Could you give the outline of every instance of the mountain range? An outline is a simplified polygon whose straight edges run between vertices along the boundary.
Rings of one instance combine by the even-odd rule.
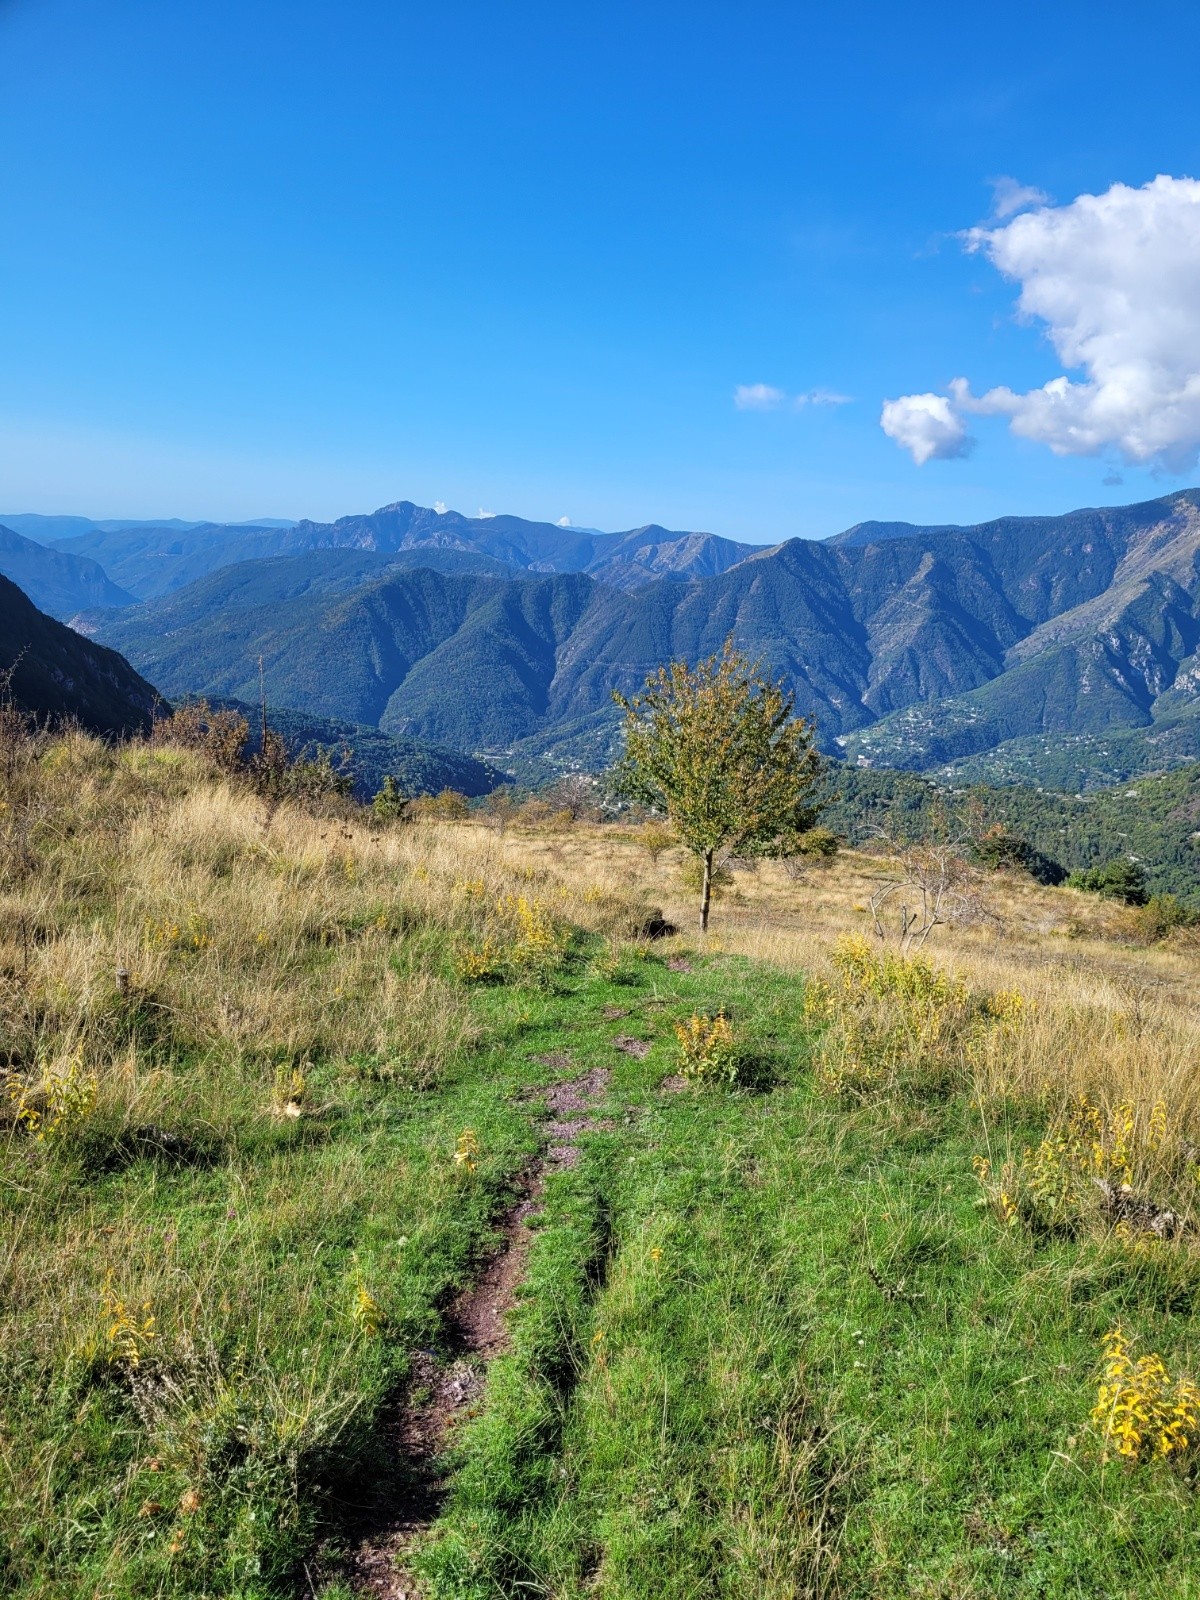
[[[622,533],[601,533],[505,516],[473,518],[399,502],[367,515],[346,516],[332,523],[264,521],[258,524],[115,523],[18,515],[0,522],[9,539],[19,539],[24,578],[40,583],[56,614],[65,618],[91,605],[122,606],[165,596],[221,568],[247,561],[318,551],[353,550],[393,556],[399,564],[411,565],[419,558],[440,569],[501,574],[586,572],[611,587],[630,588],[665,577],[684,579],[724,573],[756,548],[706,533],[675,533],[653,525]],[[88,592],[86,577],[98,567],[119,591],[102,598]],[[61,573],[67,560],[80,564],[80,578],[73,589],[49,577]],[[0,572],[21,583],[6,549],[0,545]]]
[[[503,517],[470,519],[400,503],[369,516],[220,536],[286,545],[290,552],[219,565],[208,548],[208,574],[130,608],[86,608],[77,624],[122,651],[166,693],[197,692],[253,697],[261,655],[270,698],[299,711],[369,724],[391,734],[435,740],[496,758],[561,766],[602,764],[612,753],[616,722],[611,693],[634,689],[660,661],[714,652],[728,634],[795,689],[799,711],[816,719],[823,746],[859,764],[952,772],[966,762],[976,780],[1016,764],[1022,779],[1041,781],[1040,765],[1076,740],[1072,781],[1083,787],[1200,756],[1200,491],[1189,490],[1139,505],[958,527],[866,522],[828,541],[793,539],[768,550],[654,528],[607,536]],[[168,540],[162,532],[99,532],[52,546],[97,560],[130,592],[146,585],[147,538],[162,555]],[[179,560],[194,561],[207,533],[174,535]]]
[[[827,541],[793,539],[766,550],[709,535],[649,527],[611,535],[504,516],[469,518],[404,502],[329,523],[99,525],[62,534],[48,527],[0,532],[0,566],[45,608],[120,651],[168,696],[195,693],[256,699],[260,655],[270,700],[299,713],[377,728],[385,736],[434,741],[487,757],[527,775],[606,762],[615,748],[614,690],[629,692],[662,660],[710,654],[729,634],[795,689],[799,711],[815,718],[822,746],[854,763],[928,771],[968,781],[1016,780],[1082,789],[1200,757],[1200,491],[1186,490],[1144,504],[959,526],[862,523]]]

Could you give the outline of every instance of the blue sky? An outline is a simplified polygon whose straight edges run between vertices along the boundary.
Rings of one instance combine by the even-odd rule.
[[[616,528],[654,521],[760,541],[830,533],[866,517],[945,521],[1132,501],[1200,480],[1186,432],[1139,458],[1133,423],[1078,455],[1049,424],[1025,423],[1029,392],[1068,370],[1041,321],[1014,315],[1019,287],[995,246],[964,249],[961,231],[987,223],[1001,176],[1043,193],[1042,206],[1200,172],[1200,123],[1180,73],[1200,46],[1200,7],[1170,4],[857,5],[381,3],[365,0],[0,0],[0,508],[112,516],[334,516],[403,498]],[[942,394],[962,375],[973,392],[924,466],[879,427],[884,400]],[[738,409],[734,391],[760,384],[789,397],[768,409]],[[847,401],[795,404],[815,390]]]

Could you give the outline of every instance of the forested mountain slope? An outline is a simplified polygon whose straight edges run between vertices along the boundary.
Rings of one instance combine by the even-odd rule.
[[[0,576],[0,673],[4,673],[3,696],[41,721],[75,720],[94,733],[127,734],[148,728],[158,700],[157,692],[118,653],[85,639],[38,609],[16,585]]]
[[[612,691],[634,689],[660,661],[716,651],[728,635],[794,686],[800,711],[817,719],[822,743],[856,761],[923,770],[995,755],[1020,742],[1028,775],[1038,779],[1037,739],[1126,734],[1125,768],[1145,767],[1141,741],[1190,718],[1200,683],[1200,492],[1188,491],[1142,505],[945,528],[863,525],[832,541],[792,540],[704,576],[688,576],[689,567],[730,553],[639,535],[598,535],[506,518],[465,519],[401,504],[367,517],[272,531],[272,539],[304,543],[307,554],[226,569],[164,601],[86,622],[171,691],[246,693],[263,654],[274,697],[287,705],[481,749],[506,750],[529,738],[560,761],[602,761],[611,750]],[[589,568],[542,578],[422,570],[450,558],[512,570],[514,561]],[[677,556],[676,575],[621,588],[609,581],[622,561],[641,575]],[[1178,760],[1194,755],[1186,729],[1163,746]],[[420,560],[413,572],[371,561]],[[1097,781],[1104,781],[1102,757],[1092,754]]]

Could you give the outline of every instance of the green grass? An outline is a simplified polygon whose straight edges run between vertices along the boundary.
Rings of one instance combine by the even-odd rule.
[[[555,1077],[535,1056],[566,1050],[577,1068],[612,1067],[606,1131],[586,1136],[579,1166],[550,1176],[510,1351],[491,1365],[483,1407],[454,1438],[452,1495],[420,1557],[430,1597],[738,1597],[1186,1597],[1200,1595],[1200,1513],[1185,1471],[1104,1465],[1089,1423],[1100,1337],[1118,1318],[1173,1368],[1200,1370],[1197,1274],[1187,1243],[1141,1259],[1104,1240],[1037,1239],[982,1210],[970,1158],[1041,1135],[1019,1107],[984,1114],[969,1098],[890,1094],[854,1107],[819,1091],[795,979],[733,958],[695,959],[693,972],[670,972],[659,958],[625,959],[610,982],[585,943],[550,987],[478,986],[469,992],[481,1033],[426,1091],[354,1076],[309,1087],[329,1113],[289,1124],[237,1113],[237,1083],[215,1162],[188,1166],[145,1157],[107,1167],[94,1150],[46,1156],[10,1143],[0,1193],[0,1240],[19,1240],[22,1261],[69,1257],[77,1337],[67,1356],[48,1365],[43,1341],[7,1352],[0,1370],[0,1592],[39,1597],[215,1595],[257,1600],[303,1592],[316,1544],[336,1552],[348,1511],[389,1480],[378,1420],[414,1349],[440,1342],[439,1306],[473,1275],[521,1165],[538,1146],[537,1104],[521,1094]],[[662,1093],[677,1061],[673,1022],[724,1005],[759,1087]],[[158,1331],[139,1380],[110,1363],[98,1302],[114,1236],[138,1242],[114,1278],[161,1284]],[[378,1338],[355,1331],[351,1305],[361,1280],[387,1318]],[[454,1168],[454,1141],[469,1126],[481,1146],[475,1175]],[[155,1354],[170,1347],[173,1395],[155,1389]],[[643,1061],[613,1048],[625,1032],[653,1040]]]
[[[970,1157],[990,1144],[1033,1137],[1037,1125],[985,1126],[969,1100],[888,1099],[850,1110],[812,1087],[795,982],[739,962],[715,960],[682,977],[652,967],[646,989],[620,992],[635,1016],[605,1024],[597,1013],[619,993],[594,982],[550,1009],[538,1044],[569,1048],[581,1065],[613,1064],[612,1133],[591,1138],[583,1164],[552,1180],[512,1352],[493,1365],[486,1408],[460,1443],[455,1494],[424,1560],[432,1595],[682,1596],[1187,1596],[1200,1594],[1200,1524],[1192,1484],[1176,1469],[1105,1466],[1088,1423],[1100,1337],[1119,1317],[1169,1363],[1197,1368],[1196,1269],[1185,1255],[1143,1260],[1103,1242],[1037,1241],[980,1209]],[[767,1091],[662,1095],[657,1086],[675,1062],[671,1019],[721,1002],[778,1081]],[[642,1027],[656,1046],[641,1063],[613,1051],[611,1036]],[[601,1273],[597,1239],[609,1241]]]

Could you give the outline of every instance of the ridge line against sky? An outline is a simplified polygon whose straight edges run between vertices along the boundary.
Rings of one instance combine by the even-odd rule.
[[[256,513],[326,520],[403,496],[592,527],[706,529],[752,544],[828,535],[867,519],[960,523],[1152,498],[1187,483],[1200,441],[1200,183],[1200,139],[1185,97],[1162,93],[1162,50],[1185,60],[1200,40],[1197,8],[1153,3],[1136,31],[1113,6],[1014,4],[1004,31],[948,5],[929,5],[923,24],[871,0],[851,16],[819,16],[792,5],[615,4],[598,15],[533,1],[516,16],[456,0],[445,5],[213,0],[0,0],[0,215],[15,246],[0,259],[0,503],[56,514],[249,521]]]

